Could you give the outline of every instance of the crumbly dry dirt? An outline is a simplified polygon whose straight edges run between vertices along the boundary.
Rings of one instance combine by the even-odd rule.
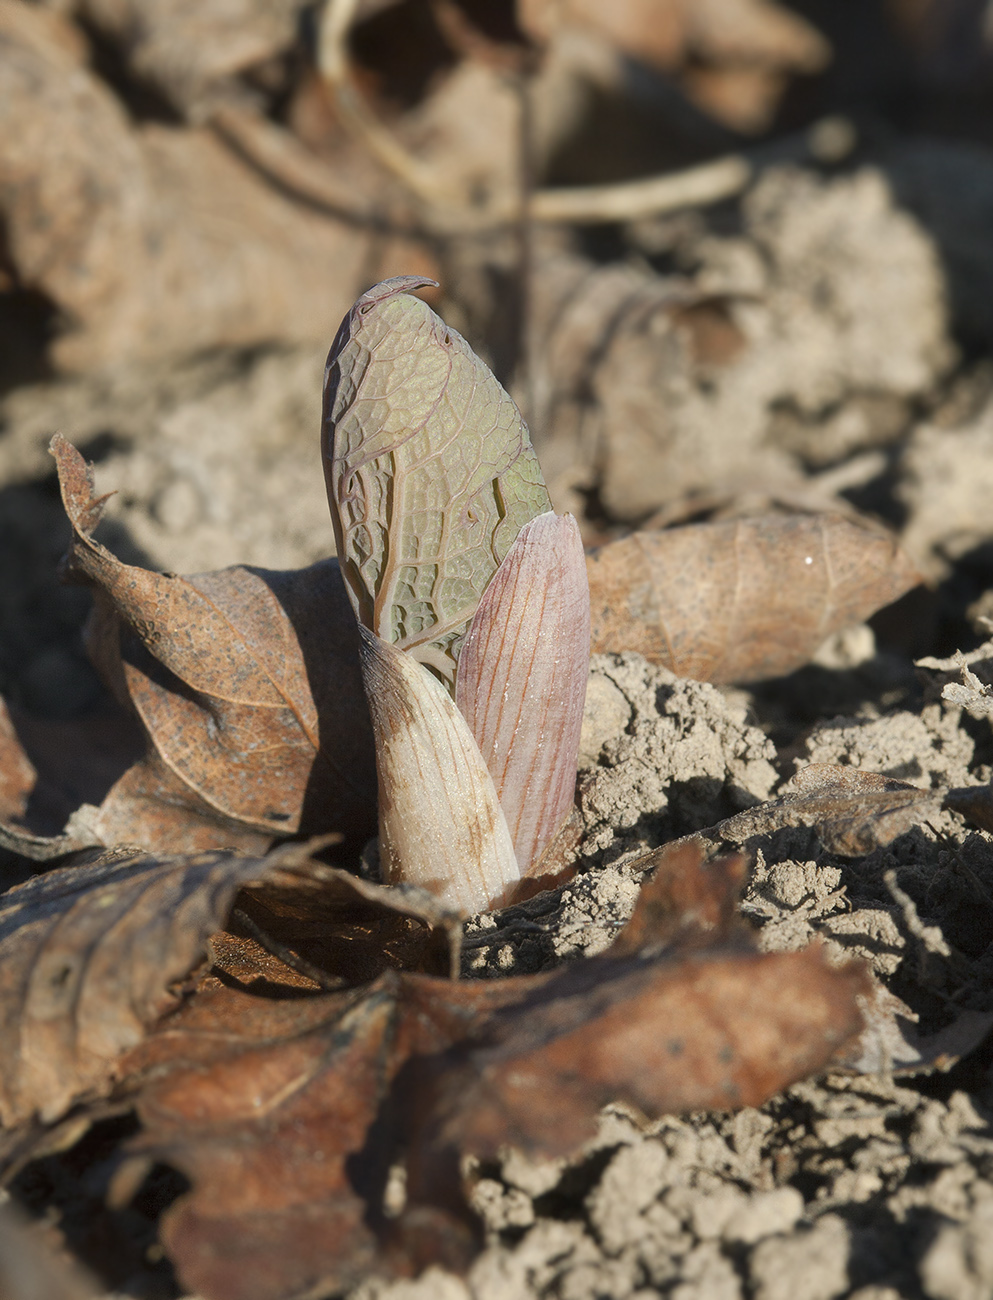
[[[632,909],[645,851],[769,798],[800,765],[844,763],[922,785],[975,785],[990,780],[993,749],[990,714],[941,698],[937,670],[913,670],[912,658],[979,645],[978,617],[993,610],[993,485],[992,254],[973,233],[993,190],[993,158],[918,147],[831,177],[781,168],[755,187],[736,215],[642,224],[630,231],[626,263],[597,268],[574,252],[548,271],[549,325],[536,387],[537,437],[559,504],[589,504],[588,531],[669,511],[688,494],[710,493],[685,513],[754,508],[756,503],[864,509],[894,524],[933,587],[900,612],[838,636],[792,678],[743,689],[683,681],[631,654],[601,656],[592,664],[578,793],[584,828],[579,874],[565,887],[468,926],[465,974],[481,979],[537,969],[602,950]],[[571,1162],[537,1165],[513,1153],[470,1172],[490,1243],[465,1281],[433,1270],[416,1282],[363,1284],[350,1300],[836,1300],[983,1300],[993,1294],[993,1052],[982,1042],[951,1068],[894,1076],[840,1073],[799,1084],[758,1110],[668,1118],[652,1125],[616,1107],[605,1110],[597,1137]],[[16,388],[0,402],[0,690],[35,713],[82,716],[100,696],[78,636],[87,596],[58,586],[53,567],[68,538],[44,445],[58,429],[95,459],[100,489],[117,491],[101,535],[123,558],[181,572],[245,562],[291,568],[330,552],[332,542],[315,444],[322,350],[308,347],[211,356],[169,369],[148,367]],[[922,1035],[940,1031],[963,1012],[993,1012],[993,837],[946,812],[859,860],[829,854],[808,829],[783,830],[759,840],[742,908],[765,949],[794,949],[818,937],[841,957],[862,957],[908,1007]],[[696,318],[690,342],[652,302],[665,298],[658,258],[714,296],[715,315]],[[151,1300],[177,1295],[167,1274],[139,1260],[114,1294]],[[576,373],[606,302],[616,326],[589,373]],[[993,679],[993,647],[970,664],[981,683]],[[968,175],[967,201],[949,198]]]
[[[993,1091],[983,1052],[951,1072],[910,1076],[837,1074],[799,1084],[761,1109],[644,1123],[619,1109],[607,1109],[597,1138],[569,1164],[534,1165],[510,1151],[500,1164],[477,1171],[475,1202],[490,1230],[492,1243],[465,1283],[437,1278],[386,1287],[372,1283],[356,1295],[407,1300],[437,1294],[492,1300],[511,1296],[720,1298],[889,1300],[922,1294],[940,1300],[989,1296],[993,1287],[993,1129]],[[604,948],[632,908],[645,849],[765,798],[778,783],[775,748],[750,717],[739,693],[678,679],[632,654],[597,657],[591,674],[580,788],[586,870],[562,890],[554,907],[547,898],[478,922],[469,939],[468,970],[477,976],[533,969]],[[792,828],[752,844],[756,862],[741,906],[766,950],[796,949],[819,937],[841,958],[860,957],[916,1011],[921,1029],[935,1030],[962,1010],[993,1010],[989,976],[993,864],[990,837],[946,814],[854,862],[826,853],[810,831]],[[989,775],[979,759],[991,738],[970,733],[959,707],[938,701],[884,712],[865,705],[858,715],[825,720],[807,733],[790,765],[812,761],[852,764],[928,786],[936,781],[966,784]]]

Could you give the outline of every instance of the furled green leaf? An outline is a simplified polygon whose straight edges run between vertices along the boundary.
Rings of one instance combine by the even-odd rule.
[[[452,690],[461,641],[483,591],[525,523],[551,507],[524,421],[514,402],[464,339],[408,291],[434,282],[408,276],[384,281],[359,298],[341,325],[327,361],[323,431],[324,465],[340,564],[359,621],[382,638],[431,667]]]

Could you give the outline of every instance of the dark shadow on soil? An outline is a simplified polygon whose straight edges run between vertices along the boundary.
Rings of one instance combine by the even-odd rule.
[[[0,694],[29,713],[41,718],[72,718],[101,707],[105,699],[103,688],[84,651],[81,632],[93,600],[85,587],[61,583],[58,565],[69,544],[71,532],[61,501],[55,470],[51,474],[0,488],[0,546],[5,560],[0,572]],[[124,562],[152,569],[149,559],[121,524],[107,519],[97,529],[96,538]],[[97,435],[80,446],[85,457],[95,463],[123,445],[110,433]]]
[[[122,1165],[121,1145],[139,1129],[136,1118],[130,1114],[98,1122],[70,1150],[31,1162],[12,1180],[11,1195],[30,1215],[55,1217],[70,1249],[111,1290],[140,1295],[146,1300],[175,1300],[181,1293],[170,1264],[157,1246],[157,1221],[162,1212],[190,1186],[184,1176],[164,1165],[154,1165],[128,1204],[114,1210],[107,1204],[113,1178]]]
[[[58,310],[42,293],[22,288],[15,288],[0,294],[0,397],[23,384],[39,382],[53,377],[47,357],[48,346],[58,327]],[[0,229],[0,274],[3,270],[3,233]]]

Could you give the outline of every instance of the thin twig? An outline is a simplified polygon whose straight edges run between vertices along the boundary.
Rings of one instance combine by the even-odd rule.
[[[883,879],[887,889],[896,904],[900,907],[905,927],[917,943],[916,961],[921,982],[946,1001],[950,1000],[943,990],[945,982],[940,973],[941,963],[947,963],[947,969],[963,981],[968,978],[968,964],[964,956],[949,944],[938,926],[925,924],[920,918],[915,902],[898,883],[896,869],[889,869],[884,874]]]
[[[553,189],[537,192],[531,200],[531,211],[535,220],[543,222],[584,223],[628,221],[681,208],[709,205],[730,198],[744,190],[755,175],[755,165],[741,155],[733,155],[672,174],[601,186]]]
[[[884,873],[884,882],[888,891],[901,910],[906,928],[909,932],[930,954],[948,958],[952,957],[952,952],[939,927],[926,925],[921,921],[915,902],[898,883],[896,870],[890,869]]]
[[[516,227],[524,220],[531,224],[590,224],[633,220],[727,200],[742,192],[767,163],[790,161],[838,162],[855,148],[854,130],[845,119],[827,118],[804,133],[746,154],[735,154],[674,173],[611,185],[539,190],[526,195],[523,218],[520,194],[504,195],[486,207],[471,206],[466,195],[437,169],[418,160],[375,118],[351,79],[347,54],[347,35],[357,0],[328,0],[320,30],[318,64],[345,125],[422,206],[420,223],[397,221],[359,204],[336,182],[330,168],[305,148],[291,133],[260,116],[222,105],[215,109],[210,124],[218,136],[271,183],[290,198],[335,219],[403,235],[481,235]]]
[[[344,986],[345,981],[330,975],[316,966],[282,943],[263,929],[242,908],[233,908],[231,915],[264,949],[291,969],[316,983],[323,991],[338,991]]]
[[[631,221],[691,207],[703,206],[727,200],[744,191],[762,168],[771,162],[804,161],[837,163],[853,151],[856,143],[854,128],[844,117],[824,118],[802,134],[766,145],[749,153],[734,154],[670,174],[603,186],[552,189],[535,192],[530,203],[530,214],[535,222],[584,224]]]

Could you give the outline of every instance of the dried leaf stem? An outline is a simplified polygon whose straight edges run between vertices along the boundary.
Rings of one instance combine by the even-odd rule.
[[[822,119],[804,132],[754,151],[736,153],[668,174],[601,186],[547,189],[534,193],[529,205],[529,216],[535,222],[584,224],[631,221],[681,209],[718,203],[742,193],[766,164],[789,161],[838,162],[855,147],[856,137],[852,124],[845,118],[835,116]]]

